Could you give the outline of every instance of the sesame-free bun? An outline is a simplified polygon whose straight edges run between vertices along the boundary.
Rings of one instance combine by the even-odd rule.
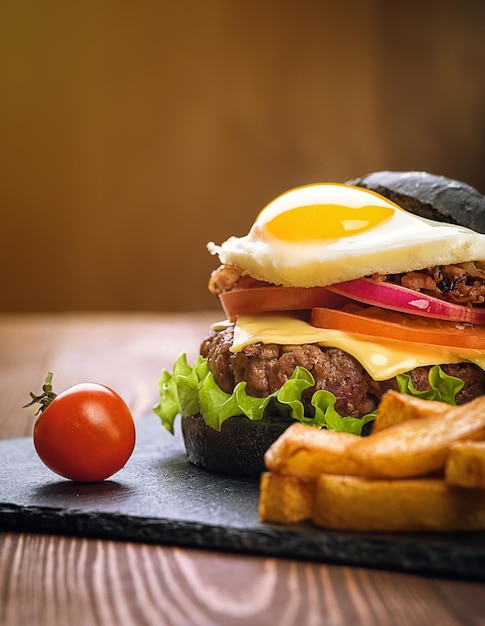
[[[485,196],[469,185],[440,175],[436,175],[422,171],[378,171],[347,182],[347,184],[362,187],[376,192],[391,200],[406,210],[419,216],[461,225],[481,233],[485,233]]]
[[[193,464],[203,469],[217,473],[258,478],[264,470],[264,454],[271,444],[284,432],[291,422],[287,420],[272,418],[254,421],[244,416],[234,416],[223,422],[221,430],[217,431],[206,423],[201,415],[182,417],[182,431],[188,459]]]

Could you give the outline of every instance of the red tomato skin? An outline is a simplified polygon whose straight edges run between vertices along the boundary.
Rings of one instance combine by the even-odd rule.
[[[323,287],[309,287],[311,288],[274,286],[237,289],[220,294],[219,298],[225,313],[230,321],[236,321],[238,315],[253,314],[263,312],[287,311],[311,309],[318,307],[339,308],[352,301],[347,298],[334,293]]]
[[[40,458],[47,467],[59,475],[74,481],[87,482],[101,481],[111,476],[124,466],[132,454],[136,439],[135,425],[129,408],[120,396],[110,388],[96,383],[82,383],[73,386],[58,395],[41,414],[34,425],[33,438],[35,448]]]

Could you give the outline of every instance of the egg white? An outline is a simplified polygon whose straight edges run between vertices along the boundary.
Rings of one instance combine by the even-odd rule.
[[[231,237],[219,246],[211,242],[207,245],[210,252],[218,255],[221,263],[237,266],[256,279],[280,285],[305,287],[322,286],[354,279],[377,273],[396,273],[416,270],[435,265],[445,265],[476,260],[485,261],[485,236],[463,227],[425,219],[411,214],[374,192],[355,187],[322,183],[293,189],[279,196],[262,210],[247,235],[242,237]],[[338,204],[354,208],[366,204],[393,208],[394,212],[390,219],[370,230],[346,237],[315,241],[310,230],[306,241],[289,241],[277,238],[263,231],[264,225],[280,213],[298,207],[316,204]]]

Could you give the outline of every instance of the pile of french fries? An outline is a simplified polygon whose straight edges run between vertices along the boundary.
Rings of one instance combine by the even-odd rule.
[[[430,401],[389,391],[382,399],[371,435],[363,438],[349,433],[320,430],[298,423],[290,426],[265,454],[266,472],[261,475],[259,513],[262,522],[290,524],[308,520],[321,527],[344,530],[396,532],[485,530],[485,395],[458,407],[435,401]]]

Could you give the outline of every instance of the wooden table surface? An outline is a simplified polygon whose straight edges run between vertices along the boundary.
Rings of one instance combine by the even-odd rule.
[[[4,532],[0,527],[0,622],[1,626],[84,625],[192,625],[196,626],[269,625],[433,625],[483,624],[485,620],[485,586],[478,583],[425,577],[360,568],[201,550],[39,534]],[[186,351],[190,360],[196,356],[200,342],[217,313],[173,315],[126,314],[0,315],[0,439],[30,436],[33,427],[32,414],[20,407],[28,400],[28,391],[40,389],[47,371],[53,371],[55,388],[59,391],[79,381],[94,380],[113,387],[126,399],[136,419],[150,411],[157,394],[156,382],[163,367],[170,367],[179,352]]]

